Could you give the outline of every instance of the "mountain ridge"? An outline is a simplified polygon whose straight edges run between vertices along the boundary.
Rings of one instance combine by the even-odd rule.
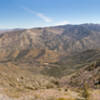
[[[36,48],[41,50],[40,51],[44,49],[51,52],[55,53],[57,55],[66,55],[73,52],[77,52],[84,51],[90,49],[99,49],[100,47],[99,43],[100,31],[100,26],[96,24],[83,24],[79,25],[69,25],[53,27],[29,29],[19,30],[8,32],[5,33],[0,35],[0,42],[1,40],[0,47],[1,49],[5,48],[9,49],[10,53],[8,54],[10,54],[16,51],[16,52],[20,52],[21,49],[25,51],[25,52],[30,50],[28,49],[32,49]],[[10,48],[15,49],[10,51]]]

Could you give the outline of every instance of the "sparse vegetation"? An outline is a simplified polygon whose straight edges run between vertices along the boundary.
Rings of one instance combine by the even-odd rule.
[[[96,91],[97,89],[100,90],[100,43],[100,25],[85,24],[83,25],[69,25],[53,27],[39,28],[31,29],[19,30],[15,31],[13,30],[4,34],[0,34],[0,92],[1,94],[5,94],[8,98],[12,98],[16,100],[18,99],[21,100],[93,100],[100,100],[100,96],[99,97],[100,92]],[[95,94],[99,99],[95,99]],[[92,92],[89,90],[93,88]]]
[[[89,96],[88,88],[86,84],[85,83],[83,90],[82,97],[86,99],[84,100],[88,100]]]

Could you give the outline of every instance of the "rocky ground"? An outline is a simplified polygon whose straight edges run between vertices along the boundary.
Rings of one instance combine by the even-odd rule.
[[[27,91],[23,93],[19,92],[22,94],[17,94],[12,96],[8,94],[7,95],[3,93],[0,94],[0,100],[100,100],[100,90],[93,90],[89,89],[87,94],[85,93],[84,92],[84,91],[69,90],[65,91],[64,89],[58,88],[60,89],[41,89],[33,91]],[[13,91],[9,91],[11,95],[12,92]]]

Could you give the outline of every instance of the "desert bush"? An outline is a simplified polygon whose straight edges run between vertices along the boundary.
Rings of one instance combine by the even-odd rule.
[[[88,100],[89,94],[88,89],[86,84],[85,83],[83,90],[82,97],[86,99],[84,100]]]
[[[63,98],[59,98],[56,100],[66,100],[68,99],[61,97]]]
[[[54,84],[50,83],[49,82],[46,86],[47,89],[54,88],[55,88]]]

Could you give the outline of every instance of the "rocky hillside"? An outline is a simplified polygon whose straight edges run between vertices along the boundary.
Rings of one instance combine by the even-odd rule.
[[[32,29],[20,30],[16,30],[9,32],[5,32],[5,34],[1,34],[0,37],[0,62],[11,61],[33,62],[36,61],[40,63],[54,63],[58,61],[62,57],[72,54],[72,53],[84,51],[90,49],[99,49],[100,47],[100,29],[100,25],[92,24],[83,24],[81,25],[69,25],[53,27],[41,28]]]
[[[83,24],[81,25],[68,25],[52,27],[39,28],[27,29],[18,29],[9,31],[1,32],[0,35],[0,95],[0,99],[5,98],[8,100],[82,100],[80,99],[89,100],[100,100],[100,90],[80,90],[76,91],[76,88],[83,88],[85,87],[94,89],[100,89],[100,25],[94,24]],[[87,95],[89,93],[86,91],[89,91],[91,95],[88,96],[91,99],[87,99]],[[73,87],[75,90],[69,90]],[[99,99],[95,99],[93,98],[98,98]]]
[[[73,73],[74,72],[75,72],[79,69],[85,66],[90,64],[91,63],[95,62],[100,61],[100,50],[90,49],[92,50],[87,50],[82,52],[74,53],[73,54],[61,57],[60,56],[60,60],[58,62],[51,64],[49,64],[45,67],[44,68],[42,72],[43,73],[46,75],[52,76],[59,77],[65,76]]]
[[[71,75],[70,75],[66,77],[62,78],[61,83],[63,86],[71,87],[75,88],[74,87],[82,88],[86,87],[84,88],[96,88],[94,89],[99,88],[100,88],[100,61],[96,61],[98,62],[94,62],[90,64],[85,66],[76,72]]]
[[[24,66],[33,66],[37,67],[38,73],[44,75],[56,77],[62,77],[72,73],[83,67],[88,64],[94,61],[96,61],[100,59],[100,25],[96,24],[83,24],[81,25],[67,25],[52,27],[39,28],[27,29],[18,29],[2,33],[1,35],[0,33],[0,63],[4,64],[10,62],[10,63],[14,63],[16,65],[24,64]]]

